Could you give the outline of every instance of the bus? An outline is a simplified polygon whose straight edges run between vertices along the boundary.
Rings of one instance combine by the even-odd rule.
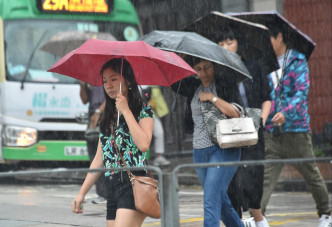
[[[87,125],[82,116],[86,116],[89,107],[83,104],[79,95],[79,82],[73,78],[46,71],[61,58],[40,48],[55,34],[59,32],[83,31],[92,32],[109,33],[118,40],[127,41],[136,41],[143,34],[136,11],[132,3],[128,0],[0,0],[0,133],[0,163],[16,163],[22,161],[89,161],[84,135]]]

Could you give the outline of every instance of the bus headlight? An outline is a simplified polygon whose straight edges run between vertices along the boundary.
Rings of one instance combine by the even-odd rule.
[[[33,128],[26,127],[12,126],[4,126],[2,133],[2,139],[4,146],[29,146],[37,142],[37,130]]]

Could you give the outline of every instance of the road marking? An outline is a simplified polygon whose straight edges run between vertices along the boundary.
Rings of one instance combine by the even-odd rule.
[[[288,219],[290,220],[281,221],[277,221],[269,222],[268,224],[271,226],[278,226],[284,224],[290,223],[302,220],[305,220],[303,219]]]
[[[278,217],[295,216],[304,216],[308,217],[308,215],[313,216],[317,215],[316,214],[315,212],[296,212],[294,213],[275,213],[267,215],[267,217],[275,217],[280,216]],[[304,218],[300,218],[296,219],[289,219],[282,221],[275,221],[269,222],[269,225],[272,226],[276,226],[289,223],[300,221],[306,219]],[[182,223],[199,222],[204,221],[204,218],[202,217],[198,217],[196,218],[192,218],[182,219],[181,218],[179,222]],[[149,223],[145,223],[144,222],[143,227],[154,226],[160,226],[161,224],[161,222],[153,222]]]
[[[295,215],[300,216],[315,215],[316,215],[316,212],[297,212],[293,213],[278,213],[265,215],[268,217],[271,216],[271,217],[274,216],[297,216]]]

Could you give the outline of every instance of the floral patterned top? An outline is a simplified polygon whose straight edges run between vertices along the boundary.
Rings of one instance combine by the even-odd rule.
[[[115,131],[115,137],[116,137],[115,141],[117,146],[119,150],[122,154],[127,166],[131,166],[140,167],[145,165],[146,153],[141,152],[134,143],[128,127],[125,121],[119,125],[119,126]],[[122,166],[121,158],[114,147],[114,142],[113,135],[106,136],[100,133],[100,139],[101,145],[103,152],[103,160],[105,168],[117,168]],[[150,105],[144,105],[137,119],[137,123],[143,118],[153,118],[154,114],[152,109]],[[105,174],[106,177],[114,174],[119,171],[107,171]]]

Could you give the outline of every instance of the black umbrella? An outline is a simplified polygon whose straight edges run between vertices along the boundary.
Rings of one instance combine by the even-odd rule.
[[[116,38],[112,35],[108,33],[97,32],[83,31],[60,31],[51,36],[51,37],[40,49],[55,55],[56,56],[62,57],[71,51],[78,48],[79,47],[85,42],[89,39],[96,39],[103,40],[116,41]]]
[[[292,48],[306,55],[307,60],[309,59],[316,45],[316,43],[307,35],[302,32],[286,19],[275,11],[266,11],[264,12],[253,12],[235,13],[229,14],[235,17],[250,21],[255,23],[259,23],[264,25],[269,28],[276,26],[281,26],[286,42],[288,48]]]
[[[225,30],[229,28],[234,32],[234,36],[239,42],[242,46],[240,55],[245,58],[249,60],[256,60],[260,65],[262,69],[265,73],[269,73],[279,69],[278,62],[272,46],[268,29],[264,26],[260,24],[256,24],[215,11],[209,12],[209,14],[198,19],[194,22],[183,29],[185,31],[190,31],[199,33],[201,35],[206,37],[214,42],[218,42],[216,35],[220,30]]]
[[[209,40],[196,33],[191,32],[171,31],[160,31],[156,30],[140,38],[145,42],[155,47],[160,49],[190,56],[214,62],[219,69],[222,70],[224,75],[234,77],[238,82],[246,79],[251,78],[250,74],[245,66],[239,57],[235,54],[223,48]]]

